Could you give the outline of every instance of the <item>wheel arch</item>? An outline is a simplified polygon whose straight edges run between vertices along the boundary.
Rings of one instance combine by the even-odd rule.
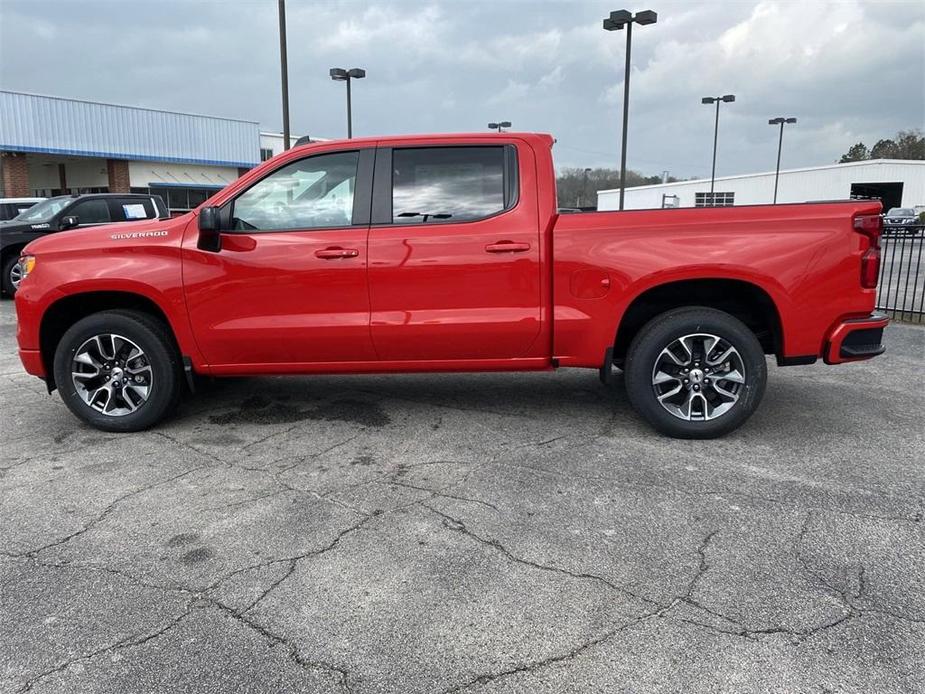
[[[44,311],[39,328],[39,342],[41,357],[45,368],[46,380],[49,390],[54,390],[54,357],[57,346],[65,332],[78,321],[88,316],[102,311],[123,309],[142,312],[160,321],[165,325],[179,354],[183,354],[176,330],[162,306],[148,296],[127,291],[106,291],[85,292],[67,295],[56,300]]]
[[[633,298],[619,320],[613,342],[613,359],[615,363],[622,363],[631,342],[642,327],[653,318],[669,310],[686,306],[702,306],[727,312],[742,321],[756,336],[766,354],[782,355],[784,337],[779,309],[770,294],[757,284],[745,280],[720,277],[712,277],[671,281],[649,287]]]

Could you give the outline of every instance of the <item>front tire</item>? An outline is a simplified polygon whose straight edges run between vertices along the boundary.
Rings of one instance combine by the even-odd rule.
[[[160,321],[143,312],[117,310],[97,313],[80,320],[65,332],[56,349],[54,361],[55,382],[66,406],[79,418],[98,429],[113,432],[132,432],[147,429],[161,420],[175,407],[181,392],[181,363],[179,354],[168,328]]]
[[[728,313],[705,307],[686,307],[665,312],[648,322],[632,341],[626,357],[625,382],[629,401],[638,414],[661,433],[677,438],[705,439],[719,437],[740,427],[756,409],[764,393],[767,376],[767,366],[763,349],[752,331],[742,322]]]
[[[3,293],[12,298],[15,294],[22,277],[19,267],[19,263],[18,252],[4,261],[2,265],[2,278],[0,278],[0,287]]]

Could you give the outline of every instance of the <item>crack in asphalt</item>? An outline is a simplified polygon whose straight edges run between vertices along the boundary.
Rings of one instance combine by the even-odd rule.
[[[173,482],[197,471],[214,467],[213,465],[200,465],[173,476],[134,489],[121,495],[114,500],[101,512],[81,528],[65,536],[39,547],[24,552],[12,553],[7,553],[8,556],[23,557],[34,557],[43,552],[65,544],[89,531],[102,521],[122,502],[132,497],[159,486]]]
[[[492,548],[501,553],[513,562],[544,571],[565,575],[575,579],[595,581],[614,591],[624,594],[647,604],[659,604],[649,598],[637,594],[598,575],[584,572],[575,572],[556,566],[543,564],[514,555],[498,540],[485,538],[468,528],[462,521],[434,508],[422,500],[421,505],[442,519],[444,527],[450,530],[461,533],[484,545]]]
[[[339,684],[347,694],[353,694],[349,681],[349,675],[348,670],[323,661],[307,660],[300,655],[298,646],[283,636],[272,631],[263,625],[247,617],[245,613],[236,610],[215,599],[205,598],[212,604],[246,627],[252,630],[271,642],[282,646],[286,649],[289,659],[304,669],[311,671],[320,670],[335,675]]]
[[[660,607],[655,610],[643,613],[620,625],[582,643],[566,652],[543,659],[524,663],[496,673],[479,675],[463,683],[444,690],[442,694],[456,694],[477,685],[488,684],[506,678],[535,671],[555,664],[571,660],[593,647],[604,643],[620,633],[630,629],[645,621],[660,616],[666,607]]]
[[[138,633],[104,647],[95,650],[89,653],[67,659],[54,667],[44,671],[28,679],[17,692],[21,694],[31,691],[36,684],[47,677],[65,670],[77,662],[88,661],[100,655],[141,645],[166,633],[177,625],[192,612],[194,601],[190,601],[179,616],[169,620],[167,624],[151,632]]]

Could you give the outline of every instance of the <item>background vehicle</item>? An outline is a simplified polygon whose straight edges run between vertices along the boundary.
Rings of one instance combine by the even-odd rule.
[[[884,234],[901,234],[914,235],[922,230],[922,224],[916,211],[912,208],[891,208],[884,217]]]
[[[0,259],[2,291],[9,296],[15,295],[21,278],[18,262],[20,253],[28,243],[45,235],[66,230],[118,223],[168,218],[168,210],[160,196],[133,194],[82,194],[56,197],[43,200],[21,213],[14,219],[0,224]]]
[[[40,197],[33,198],[0,198],[0,222],[6,221],[14,218],[21,213],[45,199]]]
[[[197,210],[176,219],[138,224],[125,234],[116,225],[39,239],[24,250],[24,278],[17,297],[19,354],[27,371],[46,380],[76,415],[102,430],[132,431],[155,425],[177,401],[186,374],[215,375],[440,371],[551,370],[558,367],[594,368],[609,382],[614,367],[622,368],[631,405],[655,428],[672,436],[709,438],[734,430],[751,415],[764,393],[768,353],[781,365],[854,361],[880,354],[885,317],[872,314],[880,259],[881,203],[872,201],[557,214],[551,136],[509,133],[377,138],[311,144],[289,150],[244,175]]]

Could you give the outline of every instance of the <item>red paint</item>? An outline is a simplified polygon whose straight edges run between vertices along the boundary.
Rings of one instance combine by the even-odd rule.
[[[99,291],[137,294],[154,303],[167,318],[181,350],[201,373],[224,374],[508,370],[540,370],[560,366],[599,367],[627,308],[645,291],[666,283],[694,279],[735,279],[757,286],[773,301],[782,329],[780,358],[815,356],[838,362],[838,344],[860,322],[844,323],[871,314],[876,290],[868,285],[879,233],[865,220],[879,214],[880,203],[856,201],[824,204],[657,210],[556,215],[551,143],[549,136],[508,134],[387,138],[321,143],[295,148],[248,172],[207,203],[218,207],[276,168],[309,154],[359,148],[460,144],[513,144],[518,153],[519,197],[514,208],[482,221],[425,225],[396,224],[275,232],[223,234],[220,253],[198,250],[197,211],[173,219],[136,224],[132,231],[167,231],[167,235],[115,240],[108,226],[45,236],[27,248],[39,261],[16,295],[20,352],[26,371],[44,377],[48,365],[39,357],[41,320],[50,306],[64,297]]]

